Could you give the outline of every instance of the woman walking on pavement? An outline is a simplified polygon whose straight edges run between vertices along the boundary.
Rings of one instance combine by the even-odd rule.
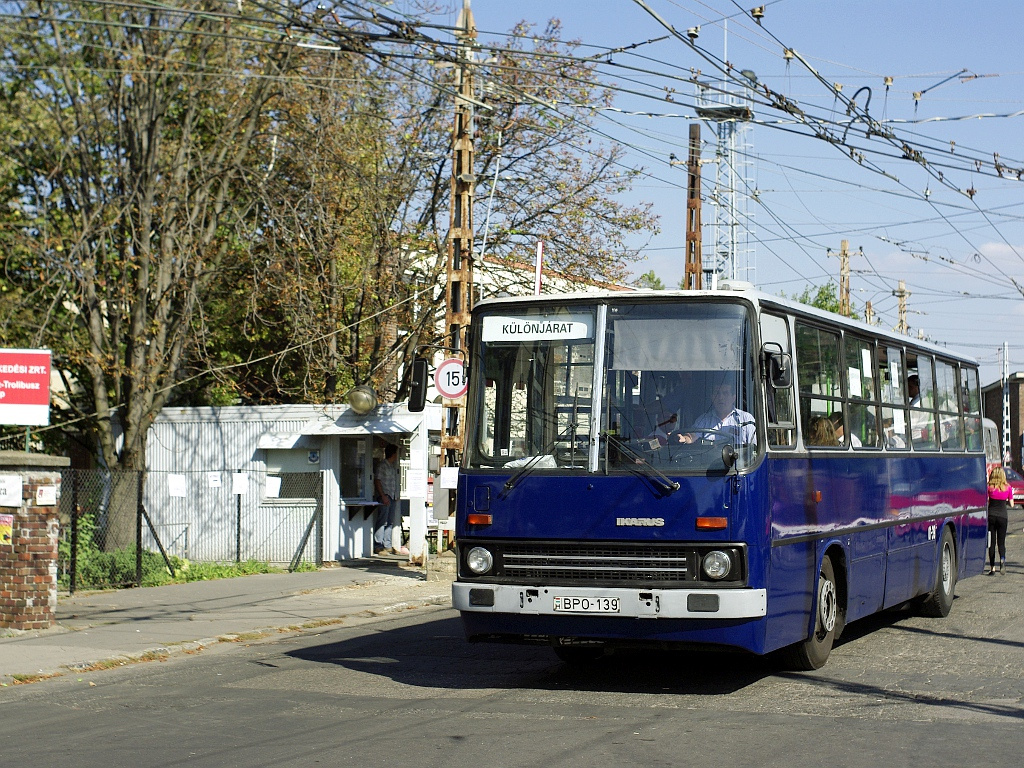
[[[988,500],[989,566],[988,575],[996,573],[995,558],[997,546],[1000,558],[999,573],[1005,574],[1005,540],[1008,524],[1008,506],[1013,507],[1013,488],[1008,484],[1004,470],[1000,467],[994,467],[990,473],[988,481]]]

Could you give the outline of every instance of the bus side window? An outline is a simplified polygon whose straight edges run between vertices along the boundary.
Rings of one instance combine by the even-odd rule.
[[[842,413],[842,377],[840,371],[840,350],[839,337],[837,333],[800,322],[796,322],[796,366],[799,383],[801,431],[805,445],[813,447],[839,447],[833,421],[834,414]]]
[[[879,345],[878,350],[878,378],[881,394],[881,435],[886,448],[892,450],[906,450],[909,446],[907,431],[908,423],[904,394],[903,353],[900,347]]]
[[[768,428],[767,437],[769,446],[776,449],[795,447],[795,414],[792,375],[791,371],[789,387],[773,386],[770,355],[781,354],[788,360],[792,369],[791,350],[787,323],[785,318],[765,313],[761,317],[761,331],[764,354],[765,378],[764,382]]]
[[[878,448],[877,389],[877,382],[875,378],[874,348],[872,342],[847,334],[845,338],[845,365],[848,393],[848,409],[845,421],[845,433],[844,438],[850,441],[854,449]]]
[[[923,354],[918,354],[908,350],[907,357],[907,392],[910,408],[910,431],[912,443],[915,450],[938,450],[935,409],[935,397],[933,377],[933,366],[931,357]]]
[[[960,366],[961,378],[960,394],[964,421],[966,446],[968,451],[979,451],[985,448],[983,433],[983,425],[978,373],[977,369]],[[1000,451],[996,451],[996,462],[1001,461]]]
[[[963,415],[960,411],[958,404],[961,400],[957,390],[957,373],[955,364],[937,361],[935,370],[936,376],[936,402],[939,413],[939,436],[941,444],[943,450],[954,451],[963,451],[965,446],[963,424]]]

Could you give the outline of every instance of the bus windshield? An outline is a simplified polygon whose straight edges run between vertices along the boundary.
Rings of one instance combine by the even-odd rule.
[[[710,301],[615,302],[608,304],[606,326],[598,329],[598,307],[581,305],[500,308],[480,313],[478,358],[472,375],[475,412],[467,445],[468,466],[566,470],[633,471],[647,464],[664,472],[699,472],[751,465],[758,453],[754,345],[749,310],[740,302]],[[603,368],[595,378],[596,339],[604,333]],[[600,412],[600,441],[591,441],[592,419]],[[722,458],[727,445],[734,458]]]
[[[723,449],[730,445],[738,469],[753,463],[758,451],[753,343],[749,313],[742,304],[718,302],[619,305],[609,307],[604,419],[609,436],[608,466],[625,470],[641,461],[669,472],[705,471],[724,468]]]

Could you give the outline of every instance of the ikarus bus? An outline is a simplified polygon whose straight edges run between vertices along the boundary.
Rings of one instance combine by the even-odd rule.
[[[929,616],[944,617],[952,606],[957,579],[982,572],[986,540],[985,457],[977,364],[943,348],[733,284],[719,291],[615,292],[484,300],[473,310],[466,433],[455,508],[458,572],[452,595],[470,641],[549,644],[565,660],[587,660],[619,647],[721,647],[762,654],[781,650],[792,667],[811,669],[824,664],[846,623],[904,603]]]

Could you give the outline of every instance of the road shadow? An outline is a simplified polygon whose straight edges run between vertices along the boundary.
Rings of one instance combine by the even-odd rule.
[[[465,640],[460,619],[453,617],[408,626],[380,625],[381,630],[338,642],[310,643],[285,655],[311,663],[332,665],[368,674],[379,675],[410,686],[451,690],[488,688],[670,694],[721,695],[736,692],[778,672],[780,668],[774,656],[760,657],[740,652],[682,651],[652,649],[620,651],[584,665],[567,664],[558,659],[551,648],[544,646],[470,643]]]
[[[377,625],[378,630],[335,642],[319,642],[314,637],[302,647],[285,652],[284,656],[312,664],[329,665],[423,689],[441,691],[461,690],[562,691],[647,695],[726,696],[739,693],[769,678],[799,682],[840,695],[867,697],[873,702],[924,704],[938,709],[1024,720],[1024,712],[1017,702],[972,700],[877,682],[850,679],[833,673],[828,664],[813,672],[790,672],[775,653],[762,657],[741,653],[698,651],[641,650],[621,651],[583,666],[562,663],[548,646],[468,644],[457,616],[408,625],[389,623]],[[928,629],[900,624],[915,615],[909,611],[889,610],[849,625],[836,649],[879,630],[932,632]]]

